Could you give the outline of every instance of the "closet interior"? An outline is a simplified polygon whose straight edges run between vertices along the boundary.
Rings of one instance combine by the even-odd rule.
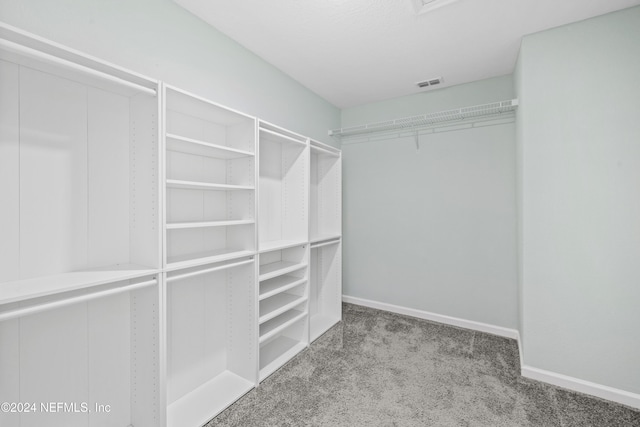
[[[175,87],[153,80],[5,25],[0,25],[0,196],[4,201],[0,219],[0,402],[86,402],[90,405],[109,405],[109,411],[91,406],[86,413],[56,414],[55,422],[70,426],[200,426],[257,385],[341,319],[341,152],[334,148]],[[0,425],[19,427],[50,424],[52,414],[41,411],[30,413],[0,413]]]
[[[160,403],[161,302],[160,295],[160,196],[158,190],[158,82],[3,26],[0,54],[0,120],[0,194],[4,202],[0,214],[0,365],[0,401],[5,402],[33,402],[32,411],[0,412],[0,424],[8,426],[50,425],[51,414],[39,405],[49,402],[74,402],[80,412],[55,413],[56,424],[70,426],[157,425],[161,422]],[[83,409],[81,402],[91,405]]]

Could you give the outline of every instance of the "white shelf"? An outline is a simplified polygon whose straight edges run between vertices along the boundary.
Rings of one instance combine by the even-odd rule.
[[[248,220],[234,220],[212,221],[196,221],[190,222],[172,223],[168,223],[166,226],[167,229],[182,229],[199,228],[216,227],[231,226],[253,224],[256,222],[251,219]]]
[[[169,188],[185,189],[208,190],[219,191],[242,190],[254,190],[254,186],[246,186],[234,185],[222,184],[199,182],[179,180],[167,179],[166,182],[166,186]]]
[[[262,253],[267,252],[289,248],[291,247],[302,246],[307,244],[307,240],[277,240],[275,241],[268,241],[259,243],[259,252]]]
[[[263,281],[269,279],[289,273],[300,269],[306,267],[307,264],[301,263],[292,262],[284,261],[281,261],[268,264],[260,265],[259,270],[259,281]]]
[[[327,331],[341,320],[339,316],[331,316],[324,314],[316,314],[310,318],[310,342],[315,340]]]
[[[157,274],[156,270],[133,264],[125,264],[91,269],[15,281],[0,283],[0,304],[5,304],[81,289],[119,281],[132,279]]]
[[[259,381],[261,381],[274,372],[282,366],[306,347],[305,343],[285,336],[281,336],[260,347],[260,362]]]
[[[295,287],[307,281],[307,279],[305,278],[296,277],[287,275],[283,275],[265,281],[260,283],[260,291],[259,300],[265,299]]]
[[[190,154],[221,159],[232,159],[244,157],[250,157],[254,156],[254,153],[247,151],[211,143],[178,135],[167,133],[166,136],[166,146],[167,150],[180,152]]]
[[[300,304],[307,300],[306,296],[295,295],[284,293],[280,293],[270,298],[260,301],[259,306],[259,324],[264,323]]]
[[[289,310],[284,313],[260,325],[259,330],[259,336],[260,334],[259,342],[261,343],[273,337],[284,329],[306,316],[306,312],[298,310]]]
[[[172,270],[196,266],[250,256],[256,255],[254,251],[234,248],[227,248],[218,250],[210,251],[179,256],[168,257],[166,270]]]
[[[169,405],[167,409],[167,427],[195,426],[201,426],[221,412],[227,407],[253,388],[255,384],[229,371],[225,371],[211,380]]]
[[[518,105],[518,99],[512,99],[503,101],[436,112],[384,121],[337,129],[329,131],[329,135],[338,138],[343,138],[380,132],[384,132],[402,130],[408,130],[449,125],[455,122],[462,122],[505,114],[514,112]]]

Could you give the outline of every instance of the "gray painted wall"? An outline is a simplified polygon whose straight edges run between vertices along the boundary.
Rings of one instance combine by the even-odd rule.
[[[522,179],[519,190],[523,196],[519,215],[522,231],[520,242],[524,364],[531,366],[635,393],[640,393],[640,304],[640,83],[640,6],[529,36],[523,40],[516,80],[518,95],[522,104],[518,132]]]
[[[340,110],[277,69],[169,0],[0,0],[0,20],[25,30],[122,66],[193,92],[227,106],[258,117],[323,142],[337,145],[327,134],[328,129],[338,128],[340,124]]]
[[[418,152],[412,138],[343,145],[344,294],[352,296],[515,329],[517,322],[515,152],[515,125],[511,123],[497,126],[422,136]],[[514,95],[511,77],[502,77],[342,110],[343,126],[347,126],[434,111],[509,99]]]

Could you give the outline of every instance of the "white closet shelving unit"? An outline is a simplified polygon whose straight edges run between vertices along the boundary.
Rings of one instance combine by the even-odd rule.
[[[341,277],[340,150],[241,113],[0,23],[0,196],[3,202],[0,217],[0,402],[68,402],[89,405],[87,410],[25,413],[0,412],[0,426],[20,427],[55,424],[73,427],[198,427],[208,421],[279,368],[340,319]]]
[[[260,252],[275,250],[308,243],[308,142],[306,138],[260,120],[259,131],[259,189],[260,193],[259,214],[259,248]]]
[[[310,145],[310,211],[309,230],[311,247],[310,252],[310,302],[309,306],[310,322],[310,340],[313,341],[341,320],[342,276],[341,253],[342,249],[341,240],[342,233],[341,226],[342,205],[341,200],[341,152],[336,148],[311,140]]]
[[[258,376],[260,382],[309,345],[308,324],[308,161],[309,151],[307,138],[262,121],[259,124],[259,265],[258,269],[259,289],[259,301],[258,314],[260,350]]]
[[[311,140],[310,147],[310,210],[309,231],[311,244],[341,237],[342,232],[341,167],[341,151],[326,144]]]
[[[165,130],[164,134],[165,162],[165,243],[167,347],[166,352],[167,427],[201,426],[256,385],[257,346],[256,291],[256,119],[170,86],[164,84]]]
[[[253,257],[239,259],[167,272],[167,327],[167,427],[199,426],[204,424],[256,385],[255,370],[257,357],[255,306],[255,262]]]
[[[159,272],[161,264],[158,145],[158,112],[157,82],[0,23],[0,196],[3,200],[0,221],[0,402],[36,402],[38,411],[27,413],[0,413],[0,425],[21,427],[52,424],[71,426],[160,426],[164,422],[160,404],[159,350],[161,346]],[[48,402],[85,402],[92,411],[45,413],[39,405]]]
[[[259,381],[263,380],[308,345],[308,307],[308,246],[304,244],[283,249],[267,251],[260,254],[259,277],[259,304],[258,313],[260,354],[259,363]]]
[[[165,122],[164,140],[166,171],[164,178],[166,187],[165,262],[166,269],[176,269],[252,255],[255,251],[256,161],[255,151],[256,131],[256,120],[250,117],[170,86],[164,86]]]
[[[433,132],[437,130],[444,131],[448,129],[455,130],[480,125],[484,122],[494,121],[501,116],[507,118],[512,117],[519,104],[518,99],[511,99],[484,104],[464,107],[383,121],[330,130],[328,135],[341,140],[349,140],[348,143],[354,143],[355,138],[365,138],[369,135],[391,133],[403,134],[408,132],[415,135],[427,131]]]

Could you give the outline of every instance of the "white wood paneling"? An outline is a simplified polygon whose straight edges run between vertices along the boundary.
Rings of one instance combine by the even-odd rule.
[[[168,287],[168,357],[168,404],[172,403],[226,369],[225,345],[226,339],[226,283],[224,271],[201,276],[187,278],[173,284]]]
[[[302,150],[295,146],[287,146],[283,148],[282,159],[283,168],[282,173],[283,191],[285,195],[283,202],[282,216],[280,218],[283,224],[282,233],[282,239],[293,240],[300,238],[308,241],[308,234],[309,230],[308,221],[308,196],[309,176],[308,172],[309,162],[309,148],[305,146]]]
[[[228,219],[255,219],[255,194],[251,191],[227,191],[225,195],[225,201],[224,205],[225,209],[225,217]],[[205,200],[205,211],[209,217],[211,211],[216,212],[216,206],[218,203],[212,192],[207,192]]]
[[[0,322],[0,403],[7,402],[21,402],[20,395],[20,319],[15,319],[8,321]],[[0,411],[0,425],[5,426],[19,426],[20,413],[15,413]]]
[[[282,207],[283,202],[282,189],[282,148],[280,144],[260,140],[259,166],[260,170],[259,181],[259,205],[258,209],[259,217],[259,243],[270,241],[282,240]]]
[[[8,62],[0,61],[0,122],[0,198],[3,202],[0,211],[0,261],[0,282],[19,279],[20,270],[19,253],[20,226],[19,193],[19,168],[20,164],[19,157],[19,66]]]
[[[249,191],[209,191],[168,188],[167,193],[167,223],[195,221],[235,220],[246,219],[253,219],[254,210],[253,193]]]
[[[182,426],[186,422],[200,424],[214,416],[251,388],[256,383],[255,370],[257,359],[257,340],[255,332],[257,326],[253,304],[255,300],[255,261],[250,259],[242,262],[228,262],[168,273],[167,313],[168,329],[167,409],[168,425],[172,427]]]
[[[167,252],[168,259],[206,252],[220,250],[226,247],[226,232],[224,228],[216,227],[217,228],[195,229],[181,229],[171,230],[167,232],[168,254]]]
[[[207,118],[208,120],[193,116],[187,113],[171,109],[167,115],[167,131],[170,133],[215,144],[224,146],[228,145],[226,141],[226,131],[225,126],[214,122],[215,118],[210,115]],[[193,108],[191,105],[186,108]],[[168,108],[176,108],[172,106]]]
[[[205,199],[207,193],[196,190],[167,188],[166,193],[166,222],[169,223],[187,221],[196,221],[205,219],[204,208]],[[215,199],[215,201],[220,202],[224,200],[224,192],[209,192],[211,199]],[[214,206],[219,206],[219,203],[214,202]],[[219,209],[223,212],[225,210]]]
[[[25,278],[69,271],[85,267],[87,262],[87,90],[82,85],[26,68],[21,71],[20,84],[20,234],[21,277]]]
[[[237,124],[230,124],[227,128],[227,142],[229,146],[253,152],[255,152],[255,122],[246,120]]]
[[[312,150],[311,161],[310,190],[310,238],[312,241],[329,237],[341,235],[341,158],[329,155]]]
[[[339,240],[332,243],[315,248],[312,247],[309,264],[310,268],[310,301],[309,305],[310,323],[310,339],[313,341],[342,319],[342,271],[341,254],[342,246]]]
[[[104,266],[129,262],[129,231],[130,211],[129,202],[130,180],[129,171],[129,100],[125,97],[90,88],[88,92],[88,130],[88,153],[87,157],[88,183],[88,264],[92,266]]]
[[[173,179],[209,183],[213,183],[226,184],[226,175],[225,160],[216,158],[196,155],[179,152],[167,151],[167,179]]]
[[[160,233],[161,209],[160,210],[159,178],[158,116],[159,112],[158,100],[153,97],[138,95],[130,98],[130,139],[129,150],[130,182],[129,186],[130,214],[130,244],[131,262],[155,268],[161,267]]]
[[[160,371],[161,361],[161,352],[160,343],[165,339],[159,335],[165,330],[160,328],[161,312],[159,288],[155,286],[137,290],[131,293],[131,330],[130,334],[131,344],[131,386],[132,408],[131,420],[134,426],[156,426],[165,427],[161,424],[164,417],[164,407],[160,406],[163,400],[164,389],[161,389],[162,380]]]
[[[257,343],[257,319],[254,304],[257,300],[256,289],[255,262],[247,267],[231,269],[227,276],[228,284],[227,309],[228,327],[227,340],[228,356],[227,365],[229,370],[254,383],[256,382],[255,369],[258,354]]]
[[[265,244],[269,247],[274,242],[287,240],[294,241],[307,241],[308,237],[308,168],[308,149],[304,143],[291,141],[288,137],[276,138],[273,133],[261,130],[259,170],[259,234],[260,250]]]
[[[24,317],[20,321],[20,400],[26,402],[46,403],[50,402],[76,403],[87,402],[89,398],[88,381],[88,348],[87,303],[80,303],[60,309]],[[59,409],[60,412],[51,413],[39,412],[23,415],[21,427],[37,427],[53,423],[59,425],[69,427],[86,427],[88,423],[88,413],[65,412]]]
[[[88,331],[88,403],[93,412],[89,414],[90,427],[126,426],[130,421],[131,405],[131,320],[130,293],[125,293],[94,300],[87,303],[88,309],[87,325]],[[109,405],[109,412],[95,411],[95,405]]]

